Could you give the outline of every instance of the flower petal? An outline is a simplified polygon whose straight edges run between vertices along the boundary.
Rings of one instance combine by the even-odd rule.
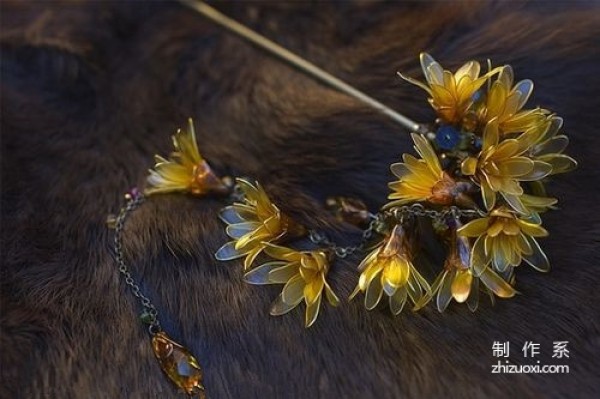
[[[307,306],[305,316],[305,327],[308,328],[312,326],[315,322],[318,316],[321,305],[322,297],[322,295],[318,295],[318,296],[315,301],[308,305]]]
[[[493,293],[502,298],[508,298],[512,297],[516,294],[516,290],[509,284],[493,271],[489,269],[486,269],[479,278],[486,287],[490,289]]]
[[[482,218],[478,218],[468,223],[457,229],[457,233],[461,236],[468,237],[478,237],[486,232],[490,221],[490,217],[486,217]]]
[[[278,283],[271,280],[269,274],[273,270],[279,268],[286,263],[279,261],[274,262],[269,262],[259,266],[244,275],[244,281],[250,284],[257,285],[261,285]]]
[[[238,251],[235,247],[236,241],[230,241],[222,246],[215,254],[215,259],[222,261],[226,261],[235,259],[243,257],[247,253]]]
[[[536,239],[532,237],[526,237],[532,249],[532,254],[523,256],[523,259],[531,266],[535,269],[541,272],[549,272],[550,268],[549,260],[539,245]]]
[[[383,294],[383,287],[381,282],[381,278],[373,278],[366,288],[365,299],[365,305],[366,309],[371,310],[375,308],[379,302]]]
[[[300,275],[296,275],[287,282],[282,291],[281,294],[283,301],[288,304],[292,304],[296,303],[301,300],[304,296],[304,292],[305,282]]]
[[[276,300],[272,304],[270,311],[270,315],[275,316],[283,315],[294,309],[301,302],[302,298],[296,302],[291,304],[286,303],[283,299],[283,297],[281,293]]]

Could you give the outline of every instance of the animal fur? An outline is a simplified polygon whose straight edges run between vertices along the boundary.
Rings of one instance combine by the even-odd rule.
[[[8,398],[180,398],[156,365],[145,330],[137,320],[138,304],[119,278],[111,250],[112,233],[105,225],[106,214],[116,212],[127,188],[141,184],[154,154],[170,152],[170,135],[192,115],[196,123],[201,150],[218,173],[249,176],[260,181],[283,210],[312,227],[319,227],[348,245],[359,240],[359,230],[336,222],[324,209],[324,199],[332,194],[359,197],[374,211],[386,201],[389,165],[412,147],[405,130],[351,98],[327,88],[174,2],[52,2],[5,2],[2,6],[2,67],[1,110],[2,174],[1,397]],[[176,195],[155,196],[133,214],[126,226],[126,251],[134,274],[157,306],[165,329],[197,355],[205,369],[205,382],[210,398],[357,398],[600,397],[600,241],[598,110],[600,106],[600,11],[596,3],[521,2],[361,3],[217,3],[221,10],[405,114],[424,122],[433,118],[423,92],[397,79],[396,70],[419,78],[418,52],[428,50],[445,66],[453,68],[470,59],[512,64],[518,78],[531,78],[537,83],[532,104],[551,108],[566,119],[565,130],[572,142],[568,152],[581,163],[578,171],[552,179],[550,192],[560,199],[560,211],[549,213],[544,222],[552,236],[542,241],[554,268],[545,276],[523,265],[518,271],[518,296],[493,307],[485,300],[476,314],[454,303],[443,315],[431,307],[415,315],[408,311],[395,319],[384,308],[367,312],[359,299],[335,309],[325,305],[315,327],[305,331],[300,309],[278,319],[268,316],[269,305],[281,287],[257,287],[243,284],[241,262],[217,263],[212,254],[227,239],[216,214],[223,201]],[[520,350],[526,340],[541,343],[541,364],[552,364],[552,341],[569,340],[571,374],[539,375],[491,375],[493,341],[511,341],[511,362],[527,363]],[[333,266],[333,287],[345,298],[356,283],[358,255]]]

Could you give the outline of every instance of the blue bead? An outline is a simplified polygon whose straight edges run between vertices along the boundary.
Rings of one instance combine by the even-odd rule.
[[[447,150],[451,150],[455,148],[460,142],[460,134],[454,126],[444,125],[437,130],[436,135],[435,141],[439,148]]]

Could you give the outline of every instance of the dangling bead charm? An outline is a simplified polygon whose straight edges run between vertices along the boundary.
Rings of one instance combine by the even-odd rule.
[[[162,369],[169,378],[174,384],[188,395],[202,399],[206,398],[202,381],[203,373],[197,361],[191,353],[185,348],[171,339],[166,333],[161,331],[152,336],[152,347],[155,355]]]

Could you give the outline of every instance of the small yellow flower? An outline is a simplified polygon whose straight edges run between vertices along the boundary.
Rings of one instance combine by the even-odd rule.
[[[532,132],[528,138],[528,155],[538,161],[549,164],[552,168],[551,175],[569,172],[573,170],[577,167],[577,162],[570,156],[563,154],[563,152],[569,144],[569,140],[567,136],[562,134],[558,134],[563,124],[563,119],[557,116],[553,115],[546,119],[545,123],[538,132]]]
[[[444,265],[444,269],[438,276],[432,285],[431,293],[427,295],[417,304],[416,308],[420,309],[435,297],[437,309],[442,313],[453,299],[460,303],[466,302],[471,311],[475,311],[478,307],[479,299],[480,282],[484,284],[482,288],[493,298],[494,294],[502,298],[512,298],[516,293],[513,287],[495,272],[489,268],[485,268],[479,276],[474,275],[473,271],[470,267],[470,261],[471,251],[468,238],[457,236],[454,230],[450,242],[450,249]]]
[[[245,274],[245,281],[251,284],[261,285],[266,284],[285,284],[281,293],[272,305],[270,313],[274,316],[284,315],[296,307],[304,300],[306,305],[305,324],[307,328],[313,325],[319,314],[323,291],[329,303],[333,306],[338,306],[340,301],[327,282],[326,277],[330,267],[327,254],[322,251],[314,251],[302,252],[275,245],[268,245],[264,251],[276,260],[262,265]]]
[[[484,131],[481,151],[477,157],[468,157],[461,164],[462,174],[469,176],[473,176],[480,186],[485,207],[489,210],[494,208],[496,201],[496,193],[500,193],[509,205],[516,211],[525,214],[529,213],[519,198],[524,192],[519,182],[540,180],[550,174],[552,170],[551,165],[545,162],[531,159],[524,155],[528,147],[524,141],[524,135],[517,138],[500,141],[500,136],[497,119],[493,119],[486,126]]]
[[[480,77],[480,64],[475,61],[470,61],[466,63],[453,74],[449,71],[443,69],[441,65],[427,53],[421,53],[420,57],[421,65],[427,84],[423,83],[412,78],[400,75],[404,79],[409,82],[416,85],[426,91],[430,95],[429,102],[442,120],[449,124],[456,124],[462,121],[463,118],[473,103],[473,96],[481,87],[485,83],[487,79],[500,71],[500,68],[496,68]]]
[[[380,301],[384,293],[389,299],[390,309],[395,316],[400,313],[409,298],[414,304],[418,303],[425,294],[430,291],[429,284],[418,272],[412,263],[404,231],[401,225],[396,225],[390,235],[384,243],[369,254],[361,263],[358,268],[361,273],[358,284],[349,299],[353,299],[359,292],[365,293],[365,307],[369,310],[374,309]]]
[[[533,90],[533,82],[530,80],[524,80],[520,81],[513,86],[514,77],[512,68],[509,66],[503,66],[496,80],[491,86],[486,98],[485,105],[479,109],[479,118],[485,124],[493,119],[497,119],[499,128],[501,134],[520,133],[544,123],[547,118],[549,111],[540,108],[528,110],[521,110],[529,98]]]
[[[395,201],[386,204],[385,208],[401,205],[412,202],[427,201],[434,204],[449,205],[459,193],[457,183],[442,169],[437,155],[428,140],[421,135],[412,134],[412,138],[415,144],[415,149],[421,157],[420,160],[409,154],[403,154],[404,163],[396,163],[391,165],[391,171],[399,180],[388,184],[392,191],[388,198]]]
[[[509,267],[517,267],[523,260],[536,269],[544,272],[549,270],[549,261],[534,237],[545,237],[549,233],[539,224],[520,218],[506,207],[500,207],[492,211],[489,217],[476,219],[458,229],[458,235],[465,237],[477,237],[471,252],[471,266],[475,276],[481,276],[490,263],[496,271],[503,273],[507,271]]]
[[[144,191],[148,195],[161,193],[180,192],[187,192],[197,195],[204,195],[208,193],[216,193],[223,194],[229,191],[228,187],[213,173],[209,165],[202,157],[198,149],[193,122],[191,117],[188,121],[188,129],[183,131],[180,128],[172,138],[175,150],[168,159],[156,155],[154,169],[150,169],[147,181],[149,187]]]
[[[305,229],[294,222],[286,215],[282,213],[276,205],[272,203],[264,190],[258,183],[254,185],[243,179],[236,179],[244,195],[243,203],[236,203],[223,209],[220,214],[221,219],[227,224],[226,232],[233,240],[222,246],[215,255],[218,260],[225,261],[245,257],[244,262],[245,271],[249,269],[257,256],[264,250],[268,243],[282,240],[285,236],[290,237],[297,237],[305,234]]]

